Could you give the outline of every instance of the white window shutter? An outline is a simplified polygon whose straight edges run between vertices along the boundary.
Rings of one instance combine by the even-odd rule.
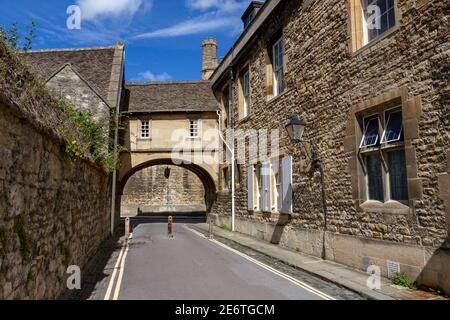
[[[263,199],[262,200],[263,206],[262,211],[265,212],[271,212],[271,175],[270,173],[271,169],[271,165],[269,161],[267,161],[263,163],[262,170],[261,175],[262,173],[262,195]]]
[[[292,176],[292,156],[287,156],[282,159],[282,204],[281,213],[288,214],[293,214],[292,188],[293,181]]]
[[[247,180],[248,200],[248,210],[250,211],[254,211],[254,176],[253,178],[254,172],[254,167],[250,165],[247,168]]]

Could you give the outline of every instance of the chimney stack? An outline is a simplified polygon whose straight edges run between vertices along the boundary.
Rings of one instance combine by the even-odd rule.
[[[218,63],[217,56],[217,40],[210,38],[208,38],[202,41],[202,80],[209,80],[209,79],[217,67]]]

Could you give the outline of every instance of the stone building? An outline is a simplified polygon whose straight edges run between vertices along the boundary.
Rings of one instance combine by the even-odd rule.
[[[123,83],[124,53],[124,45],[120,41],[116,46],[84,48],[36,50],[20,54],[21,59],[30,67],[32,72],[42,81],[57,95],[63,97],[74,104],[80,110],[90,111],[97,121],[108,120],[111,113],[117,108],[120,98]]]
[[[216,115],[217,103],[211,89],[211,84],[207,80],[217,66],[217,42],[213,39],[206,39],[202,44],[202,81],[188,81],[153,83],[125,83],[124,72],[124,45],[119,41],[116,46],[85,48],[36,50],[20,54],[22,60],[30,67],[32,72],[51,89],[54,94],[72,102],[77,109],[90,111],[96,120],[105,121],[105,127],[109,128],[110,115],[116,110],[120,111],[124,126],[127,130],[122,134],[120,143],[124,148],[121,158],[121,165],[118,175],[115,222],[119,221],[120,210],[125,215],[135,215],[139,211],[145,213],[164,213],[168,212],[195,213],[205,213],[216,198],[217,164],[215,151],[210,153],[209,160],[203,157],[204,149],[217,149],[218,144]],[[180,149],[182,163],[173,163],[172,152],[175,147]],[[165,172],[169,166],[171,175],[166,179]],[[200,159],[194,157],[195,153],[200,154]]]
[[[223,129],[240,129],[235,133],[237,141],[248,141],[245,156],[239,158],[236,141],[236,230],[294,250],[342,263],[365,271],[370,264],[380,266],[383,276],[399,270],[421,283],[450,291],[450,254],[449,235],[450,213],[450,145],[449,69],[450,46],[449,37],[449,3],[437,0],[415,0],[371,1],[380,7],[381,24],[375,30],[369,26],[367,2],[359,0],[331,1],[293,1],[267,0],[263,6],[252,4],[248,12],[256,12],[250,17],[244,15],[245,29],[211,77],[214,93],[222,108],[221,124]],[[221,165],[221,189],[214,208],[216,224],[230,224],[229,165]],[[293,142],[285,128],[295,111],[306,124],[302,142]],[[257,139],[260,129],[278,129],[277,139]],[[257,157],[256,151],[266,145],[275,145],[274,152]]]
[[[126,83],[124,94],[125,99],[121,111],[125,131],[123,138],[124,151],[121,158],[121,173],[122,215],[137,215],[138,211],[147,214],[175,212],[184,214],[203,213],[207,212],[207,202],[214,199],[216,190],[213,180],[207,189],[195,168],[191,171],[182,167],[194,165],[205,168],[213,178],[217,175],[217,163],[215,150],[218,145],[216,112],[217,104],[209,81],[175,81],[177,82]],[[212,150],[208,155],[203,151]],[[181,167],[173,166],[179,163]]]

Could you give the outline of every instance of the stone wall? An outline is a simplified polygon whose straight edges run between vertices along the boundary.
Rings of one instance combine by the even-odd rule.
[[[205,194],[204,187],[200,179],[193,173],[186,169],[175,166],[153,166],[137,172],[128,180],[122,196],[122,215],[136,215],[138,207],[143,213],[168,212],[202,212],[206,210],[205,203]],[[165,176],[165,169],[170,167],[170,175],[168,179]]]
[[[55,75],[45,84],[53,91],[55,95],[60,96],[71,102],[79,110],[91,112],[95,121],[109,121],[110,111],[110,109],[106,103],[88,84],[85,80],[72,69],[70,65],[67,65]],[[105,123],[109,126],[109,122]]]
[[[69,265],[77,265],[82,268],[104,240],[108,237],[110,228],[110,182],[109,175],[101,169],[87,161],[70,162],[65,158],[64,146],[56,136],[49,135],[55,128],[43,125],[36,125],[35,121],[22,112],[22,108],[12,103],[0,102],[0,293],[0,299],[56,299],[66,288],[66,270]],[[30,110],[37,107],[33,105],[25,107]],[[53,109],[48,106],[47,112],[51,114]]]
[[[235,74],[248,63],[251,75],[251,115],[243,121],[238,120],[238,84],[234,81],[232,103],[235,127],[242,129],[280,128],[280,153],[293,155],[294,214],[289,222],[276,228],[279,218],[277,213],[265,214],[247,212],[247,191],[245,182],[236,189],[237,230],[310,254],[321,256],[321,245],[314,245],[324,227],[324,218],[320,193],[321,188],[319,172],[306,170],[303,149],[291,142],[283,127],[295,110],[309,123],[304,138],[316,146],[324,168],[326,200],[328,211],[327,240],[328,258],[365,270],[368,262],[380,264],[386,275],[386,259],[400,261],[402,270],[410,276],[431,285],[444,287],[450,291],[450,270],[444,266],[450,262],[447,249],[443,248],[448,234],[449,208],[444,206],[444,200],[448,198],[448,190],[442,191],[448,180],[450,117],[448,92],[450,45],[448,38],[449,5],[442,1],[424,1],[398,0],[400,17],[398,28],[375,43],[355,52],[351,50],[348,1],[297,1],[285,2],[274,11],[235,68]],[[355,188],[351,158],[355,154],[344,147],[349,134],[348,122],[358,104],[395,91],[401,91],[404,105],[415,106],[411,101],[418,101],[421,111],[417,118],[409,147],[414,149],[415,190],[417,194],[410,202],[409,214],[388,214],[374,211],[366,212],[354,198]],[[266,83],[267,43],[282,29],[285,46],[287,92],[268,101]],[[230,211],[229,197],[221,196],[215,208],[220,223],[228,223]],[[413,258],[409,259],[402,253],[407,248],[414,248]],[[370,249],[366,243],[376,243],[378,250]],[[245,165],[243,181],[247,181]],[[433,256],[443,257],[440,261]]]

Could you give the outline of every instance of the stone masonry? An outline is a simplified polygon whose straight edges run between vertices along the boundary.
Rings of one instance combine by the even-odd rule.
[[[138,207],[143,213],[171,212],[203,212],[206,210],[205,203],[205,194],[203,185],[201,181],[195,174],[188,170],[175,166],[153,166],[139,171],[130,178],[127,183],[122,196],[122,214],[127,215],[136,215]],[[170,175],[168,179],[164,176],[166,168],[170,168]]]
[[[304,140],[307,148],[316,147],[324,168],[326,201],[328,211],[326,237],[327,258],[364,270],[370,264],[378,264],[386,276],[386,259],[399,261],[402,269],[412,278],[431,286],[440,286],[450,292],[450,251],[445,247],[449,231],[450,212],[448,206],[449,164],[450,104],[448,92],[450,47],[449,36],[449,4],[444,1],[425,1],[398,0],[397,4],[399,16],[398,27],[374,43],[352,53],[348,1],[284,1],[271,13],[237,61],[233,65],[235,77],[232,83],[231,112],[235,129],[280,129],[280,153],[293,155],[294,214],[286,220],[276,213],[267,214],[247,212],[246,164],[242,169],[243,176],[236,191],[237,230],[309,254],[321,256],[324,217],[320,193],[321,188],[319,172],[311,169],[302,148],[292,143],[284,129],[293,112],[299,112],[307,123]],[[409,209],[406,214],[385,213],[375,210],[364,210],[359,199],[355,182],[355,145],[359,143],[354,122],[355,113],[368,102],[380,103],[390,99],[401,100],[405,117],[405,136],[410,196]],[[268,99],[267,78],[267,44],[278,34],[282,34],[285,47],[285,75],[287,91],[274,99]],[[239,120],[238,79],[239,70],[248,65],[251,75],[250,117]],[[230,194],[225,190],[220,193],[214,212],[218,213],[218,223],[230,224]],[[212,75],[217,96],[229,82],[228,78]]]
[[[57,142],[38,132],[28,123],[11,113],[8,106],[0,104],[0,156],[2,160],[0,166],[0,299],[56,299],[65,289],[66,268],[70,265],[83,266],[96,251],[101,242],[108,237],[110,213],[110,180],[107,173],[87,162],[72,163],[66,160],[63,147]]]
[[[78,160],[74,162],[68,160],[65,149],[65,132],[62,128],[68,125],[67,116],[37,78],[4,45],[0,43],[0,200],[0,299],[56,299],[66,290],[67,267],[73,265],[83,268],[110,233],[111,183],[110,175],[91,160]],[[82,134],[73,126],[70,134],[81,140]]]

